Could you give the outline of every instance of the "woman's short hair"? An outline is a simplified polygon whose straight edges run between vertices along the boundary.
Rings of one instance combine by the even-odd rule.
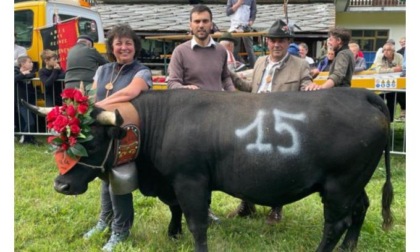
[[[115,38],[129,38],[133,40],[135,49],[134,59],[136,59],[140,57],[141,47],[141,42],[140,38],[134,31],[129,24],[118,24],[113,27],[107,34],[106,48],[107,50],[107,56],[110,61],[116,61],[116,57],[113,53],[113,42]]]

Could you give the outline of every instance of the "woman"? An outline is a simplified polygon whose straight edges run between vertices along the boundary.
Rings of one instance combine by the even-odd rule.
[[[96,105],[102,107],[113,103],[129,101],[152,86],[152,75],[150,69],[140,63],[136,59],[140,56],[141,48],[141,43],[140,39],[127,23],[113,27],[107,35],[107,56],[111,62],[101,66],[97,70],[94,79],[92,89],[96,89]],[[101,212],[99,220],[95,227],[88,231],[83,237],[87,239],[96,233],[103,232],[110,224],[112,233],[110,238],[103,248],[104,251],[111,251],[120,242],[127,238],[133,222],[134,215],[132,194],[116,195],[112,194],[109,190],[109,182],[102,181],[101,194]]]
[[[65,73],[61,68],[58,62],[58,58],[57,54],[53,51],[46,49],[41,53],[41,57],[43,62],[44,67],[39,70],[39,77],[44,86],[45,94],[46,106],[49,107],[56,106],[54,105],[60,106],[62,102],[61,101],[62,84],[61,82],[57,82],[58,79],[64,79]]]
[[[363,71],[365,71],[367,67],[366,64],[366,60],[362,57],[359,55],[360,49],[358,44],[356,43],[349,43],[349,49],[351,50],[355,57],[355,67],[354,71],[355,73]]]

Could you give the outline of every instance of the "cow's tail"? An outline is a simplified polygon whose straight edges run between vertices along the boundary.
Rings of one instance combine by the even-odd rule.
[[[390,114],[388,109],[382,98],[381,98],[376,94],[369,91],[368,100],[372,105],[376,107],[384,114],[387,119],[388,126],[387,143],[384,150],[385,159],[386,179],[385,183],[382,189],[382,215],[383,219],[382,228],[385,230],[389,230],[393,223],[393,216],[391,210],[391,205],[393,201],[394,194],[393,190],[393,186],[391,180],[390,155],[391,136],[390,127]]]
[[[390,141],[389,139],[387,145],[386,143],[385,152],[385,160],[386,176],[386,180],[384,186],[383,184],[382,193],[382,215],[383,219],[382,228],[385,230],[389,230],[391,227],[393,222],[393,218],[391,210],[391,203],[392,205],[394,195],[393,190],[393,186],[391,180],[390,159]]]

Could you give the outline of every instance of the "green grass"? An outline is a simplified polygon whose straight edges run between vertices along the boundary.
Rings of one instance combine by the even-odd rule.
[[[57,174],[52,154],[48,152],[48,145],[38,147],[15,144],[15,160],[14,177],[15,193],[14,216],[14,251],[99,251],[109,237],[109,233],[98,235],[86,242],[82,237],[83,233],[96,223],[100,208],[100,183],[98,179],[90,183],[89,189],[85,194],[77,196],[68,196],[57,193],[53,188],[53,180]],[[239,218],[229,219],[224,216],[237,207],[239,200],[221,192],[213,192],[212,209],[222,220],[221,224],[210,226],[208,230],[209,251],[314,251],[321,239],[323,219],[322,205],[319,196],[316,194],[284,207],[283,220],[276,226],[265,225],[265,217],[269,211],[269,207],[257,206],[257,214],[254,218],[244,219]],[[406,203],[405,156],[392,155],[393,182],[395,195],[392,207],[395,220],[393,228],[388,232],[381,230],[381,190],[385,177],[384,165],[382,161],[366,189],[371,203],[362,230],[357,251],[405,251],[406,221]],[[193,240],[183,219],[184,235],[177,241],[169,240],[166,234],[170,216],[169,208],[155,198],[145,197],[136,191],[134,195],[135,221],[129,239],[117,247],[116,251],[193,251]]]

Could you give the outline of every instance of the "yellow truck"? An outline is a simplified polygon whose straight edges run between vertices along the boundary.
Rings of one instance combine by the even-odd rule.
[[[91,9],[89,0],[42,0],[40,1],[20,1],[14,4],[14,29],[16,36],[16,43],[26,48],[28,54],[34,62],[34,68],[39,70],[42,61],[40,55],[43,49],[43,45],[41,36],[39,30],[41,28],[52,26],[57,17],[62,21],[68,20],[74,18],[78,18],[77,35],[88,34],[95,40],[94,45],[100,53],[105,54],[105,42],[103,25],[99,13]]]

